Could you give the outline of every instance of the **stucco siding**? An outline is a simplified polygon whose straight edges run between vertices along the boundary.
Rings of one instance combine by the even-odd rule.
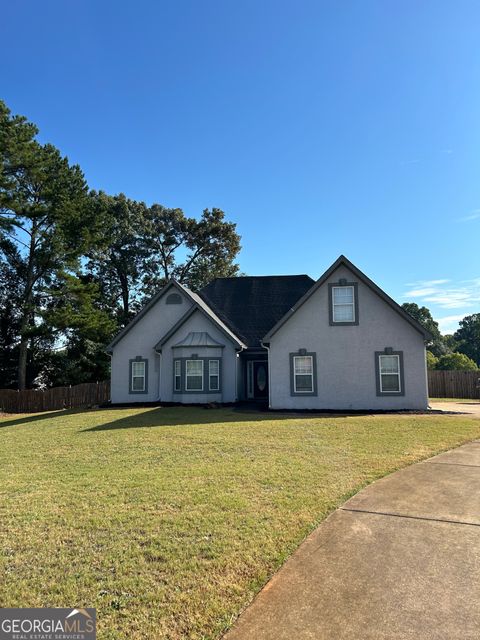
[[[237,384],[236,376],[238,360],[234,346],[230,340],[217,328],[215,324],[197,310],[169,339],[162,347],[161,364],[160,399],[166,402],[196,403],[217,402],[234,402],[237,398],[236,388]],[[191,358],[192,354],[202,358],[221,358],[221,393],[173,393],[173,362],[175,358]],[[174,348],[175,344],[182,340],[189,332],[207,332],[216,341],[225,346],[221,348],[215,347],[186,347]],[[205,370],[205,384],[207,381],[207,374]]]
[[[113,348],[111,363],[111,395],[112,403],[139,403],[155,401],[159,399],[159,358],[154,349],[155,345],[188,310],[193,305],[189,299],[182,295],[182,304],[166,304],[166,296],[162,296],[157,302],[123,337]],[[129,362],[138,356],[148,360],[148,392],[140,394],[130,394]]]
[[[270,343],[270,399],[272,408],[305,409],[426,409],[428,403],[424,340],[422,335],[376,294],[344,266],[340,266],[332,275],[295,313],[272,337]],[[338,282],[341,277],[350,282],[358,282],[358,325],[342,326],[329,326],[329,291],[328,284]],[[402,351],[404,364],[404,395],[394,396],[378,396],[376,384],[375,352],[382,351],[389,346],[395,351]],[[317,395],[305,397],[291,395],[289,354],[300,349],[316,353],[317,375]]]

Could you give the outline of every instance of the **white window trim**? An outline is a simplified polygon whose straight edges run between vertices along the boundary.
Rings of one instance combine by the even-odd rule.
[[[352,322],[356,322],[355,305],[355,285],[342,285],[340,286],[333,286],[331,291],[332,299],[332,321],[335,323]],[[335,315],[335,310],[336,306],[346,306],[348,305],[352,307],[352,320],[336,320]],[[352,289],[352,303],[335,303],[335,290],[344,290],[347,289]]]
[[[185,373],[185,390],[192,392],[203,392],[204,388],[204,360],[194,360],[190,359],[186,360]],[[200,389],[192,389],[188,387],[188,377],[199,377],[198,375],[194,375],[188,374],[188,364],[191,362],[201,362],[202,368],[201,377],[202,385]]]
[[[304,355],[300,356],[293,356],[293,384],[295,393],[305,393],[312,394],[314,391],[314,381],[313,356],[309,355]],[[309,358],[311,363],[311,373],[309,374],[296,374],[296,360],[299,358]],[[311,379],[311,389],[305,390],[306,389],[297,390],[296,379],[298,375],[304,375],[302,376],[310,375]]]
[[[174,391],[176,392],[180,392],[181,390],[181,360],[174,360]],[[177,371],[177,366],[178,368],[178,374]],[[178,382],[178,388],[177,385],[177,380]]]
[[[132,362],[131,373],[131,392],[144,392],[146,389],[146,366],[144,360],[140,360]],[[143,369],[143,375],[134,375],[135,364],[141,364]],[[135,389],[133,380],[138,378],[141,378],[143,382],[142,389]]]
[[[212,359],[208,361],[209,363],[209,391],[219,391],[220,389],[220,361],[217,359]],[[217,364],[217,373],[212,374],[211,371],[211,363],[213,363],[214,362],[218,363]],[[211,383],[211,377],[213,376],[217,378],[217,386],[212,388]]]
[[[382,354],[378,356],[379,358],[379,388],[381,393],[389,393],[393,394],[397,393],[400,394],[402,393],[401,378],[401,365],[400,356],[397,354]],[[398,369],[397,373],[393,373],[389,372],[385,373],[382,372],[382,357],[393,357],[397,358],[398,365]],[[382,375],[397,376],[398,380],[398,390],[383,390],[382,381]]]

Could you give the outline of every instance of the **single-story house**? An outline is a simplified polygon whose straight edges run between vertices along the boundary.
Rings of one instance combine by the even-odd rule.
[[[196,293],[172,279],[114,339],[107,349],[111,356],[111,403],[177,402],[182,403],[229,403],[239,401],[265,401],[271,409],[390,410],[410,409],[425,410],[428,404],[425,344],[431,337],[424,328],[343,255],[316,282],[307,275],[218,278]]]

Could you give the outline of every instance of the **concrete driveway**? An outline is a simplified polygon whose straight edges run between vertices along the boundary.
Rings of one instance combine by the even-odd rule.
[[[227,635],[225,640],[374,640],[412,639],[471,640],[480,638],[480,440],[406,468],[374,483],[348,501],[317,528],[265,587]]]
[[[472,415],[472,417],[480,417],[480,401],[461,400],[453,402],[437,402],[433,399],[429,402],[431,409],[452,412],[467,413]]]

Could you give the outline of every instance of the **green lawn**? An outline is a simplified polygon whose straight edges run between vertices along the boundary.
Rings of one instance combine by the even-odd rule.
[[[329,512],[364,485],[395,469],[480,436],[480,420],[462,416],[412,415],[321,417],[239,413],[231,409],[170,408],[166,409],[119,409],[5,417],[0,420],[0,606],[96,606],[100,639],[138,638],[203,639],[217,638],[297,545]]]

